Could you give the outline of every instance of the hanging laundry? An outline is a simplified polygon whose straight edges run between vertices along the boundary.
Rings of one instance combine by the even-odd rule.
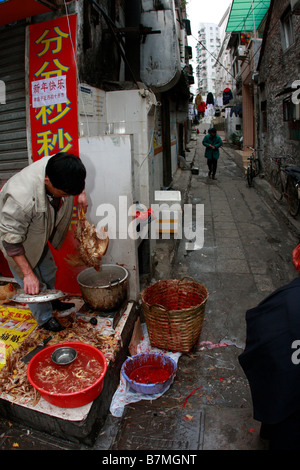
[[[209,104],[214,105],[214,98],[212,93],[210,91],[207,95],[206,104],[209,105]]]
[[[215,98],[215,106],[222,107],[223,105],[223,97],[219,96]]]
[[[251,35],[247,33],[241,33],[240,40],[241,38],[241,44],[243,44],[244,45],[249,43],[251,38]]]
[[[236,106],[231,108],[230,116],[232,116],[234,113],[236,117],[238,117],[242,118],[242,106],[240,105],[236,105]]]
[[[229,116],[230,117],[231,112],[231,108],[229,107],[227,108],[225,108],[225,118],[226,120]]]
[[[215,110],[214,105],[210,104],[208,104],[206,109],[205,112],[205,116],[212,117],[214,116],[215,112]]]
[[[197,105],[197,110],[200,115],[203,115],[205,112],[207,106],[205,102],[203,100],[201,103]]]
[[[225,88],[223,92],[223,105],[225,105],[229,103],[233,98],[233,96],[232,92],[230,88]]]
[[[196,106],[200,105],[203,101],[202,94],[201,93],[197,94],[197,95],[195,99],[195,102]]]

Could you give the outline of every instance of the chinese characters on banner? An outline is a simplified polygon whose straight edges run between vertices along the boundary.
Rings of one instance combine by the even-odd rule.
[[[9,307],[0,306],[0,370],[6,363],[6,359],[13,350],[18,348],[27,336],[35,330],[38,326],[37,322],[33,318],[30,311],[25,309]]]
[[[39,108],[43,106],[47,107],[51,105],[61,104],[67,102],[66,77],[65,75],[47,79],[35,81],[31,82],[32,102],[32,106],[35,108]]]
[[[63,17],[30,26],[29,61],[30,107],[31,140],[33,161],[60,152],[68,152],[78,155],[78,128],[77,95],[76,50],[76,14],[68,17]]]
[[[59,152],[69,152],[79,157],[78,129],[77,88],[76,45],[77,15],[72,15],[29,26],[29,80],[31,141],[33,162],[47,156],[53,155]],[[68,235],[61,249],[56,251],[50,246],[56,264],[58,268],[56,276],[56,288],[71,294],[77,294],[81,292],[76,280],[79,269],[68,265],[65,259],[67,255],[75,251],[74,228],[78,218],[77,209],[77,197],[75,199],[72,221]]]

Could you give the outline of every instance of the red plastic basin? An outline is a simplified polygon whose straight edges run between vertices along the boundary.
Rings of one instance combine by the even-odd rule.
[[[107,362],[103,353],[95,347],[85,343],[75,342],[65,342],[52,345],[46,347],[34,356],[29,363],[27,369],[27,377],[32,386],[37,389],[45,400],[56,406],[64,408],[74,408],[86,405],[96,399],[100,394],[103,388],[105,375],[107,370]],[[97,360],[104,370],[100,376],[95,378],[95,382],[91,385],[79,391],[71,393],[53,393],[42,387],[38,384],[35,376],[37,368],[47,360],[48,360],[54,350],[64,346],[69,346],[77,350],[78,354],[83,353],[85,357]],[[69,367],[66,365],[62,366],[56,366],[59,367]],[[77,359],[75,359],[74,364]]]

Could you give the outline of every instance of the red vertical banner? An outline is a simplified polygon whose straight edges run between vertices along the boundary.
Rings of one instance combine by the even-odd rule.
[[[32,155],[33,161],[61,152],[69,152],[79,157],[78,129],[77,88],[76,42],[77,20],[77,15],[72,15],[29,26],[29,81],[30,103],[30,122]],[[65,242],[60,250],[51,249],[58,268],[56,279],[56,287],[68,293],[73,294],[79,293],[79,288],[76,279],[79,270],[69,266],[65,260],[66,255],[75,251],[75,242],[73,233],[77,219],[77,208],[75,204],[70,229]]]
[[[30,99],[30,116],[32,155],[34,161],[46,156],[55,154],[59,152],[69,152],[78,156],[78,121],[77,98],[76,39],[77,15],[72,15],[68,17],[61,17],[54,20],[29,26],[30,37],[29,41],[29,77]]]

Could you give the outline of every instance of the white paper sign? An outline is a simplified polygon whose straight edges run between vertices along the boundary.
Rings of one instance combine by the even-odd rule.
[[[55,76],[50,78],[34,81],[32,83],[32,106],[35,108],[46,106],[54,105],[67,102],[66,78],[65,74],[61,76]]]

